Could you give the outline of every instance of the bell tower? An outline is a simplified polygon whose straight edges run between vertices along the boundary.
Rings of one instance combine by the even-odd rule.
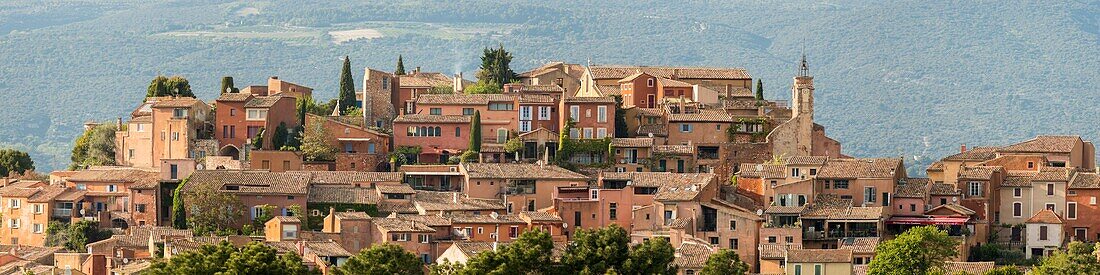
[[[794,81],[792,89],[792,117],[808,116],[812,124],[814,94],[813,77],[809,75],[808,63],[804,54],[798,67],[798,74],[794,77]]]

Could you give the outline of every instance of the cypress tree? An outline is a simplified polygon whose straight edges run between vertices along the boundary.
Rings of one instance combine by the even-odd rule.
[[[762,81],[759,79],[758,79],[755,92],[756,100],[764,100],[763,92],[763,88]]]
[[[231,92],[234,92],[235,88],[234,87],[234,82],[233,77],[229,76],[223,76],[222,80],[221,81],[221,88],[219,92],[219,93],[223,94]]]
[[[397,75],[405,75],[406,73],[405,68],[403,62],[403,58],[400,54],[399,56],[394,74]]]
[[[340,77],[339,93],[340,109],[341,115],[345,114],[349,110],[353,107],[356,100],[354,81],[352,76],[349,57],[345,56],[343,66]]]
[[[185,179],[173,192],[173,201],[171,211],[172,218],[171,223],[172,226],[177,229],[187,229],[186,214],[184,206],[183,193],[182,194],[183,187],[187,184],[188,180]]]
[[[470,128],[471,133],[470,138],[470,142],[468,148],[469,151],[480,152],[482,140],[482,136],[480,112],[476,110],[471,121]]]

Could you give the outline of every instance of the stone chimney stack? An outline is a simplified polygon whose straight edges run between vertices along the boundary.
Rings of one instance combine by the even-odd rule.
[[[413,73],[416,74],[420,73],[421,69],[421,67],[420,66],[416,66],[414,69]]]
[[[963,143],[960,147],[960,153],[966,152],[967,150],[967,146],[964,144]]]
[[[462,72],[458,72],[454,75],[453,84],[453,88],[456,94],[457,93],[462,93],[464,90],[464,81]]]

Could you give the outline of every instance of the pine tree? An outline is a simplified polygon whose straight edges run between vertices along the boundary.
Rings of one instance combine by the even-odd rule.
[[[765,99],[764,98],[763,93],[764,93],[763,89],[762,80],[758,79],[756,87],[755,96],[757,101]]]
[[[403,58],[400,54],[399,56],[394,74],[395,75],[404,75],[406,74],[405,69],[403,62]]]
[[[234,81],[233,77],[229,76],[223,76],[222,80],[221,81],[221,88],[219,92],[219,93],[223,94],[228,93],[234,93],[236,89],[234,86]]]
[[[487,48],[483,49],[483,55],[481,58],[482,63],[479,68],[477,75],[480,84],[489,84],[500,87],[513,81],[516,76],[515,72],[510,68],[510,63],[512,59],[512,55],[504,49],[502,45],[495,49]]]
[[[350,61],[349,57],[345,56],[343,66],[340,77],[339,94],[338,98],[339,98],[341,114],[344,114],[353,107],[356,100],[354,82],[351,70]]]
[[[481,152],[482,134],[480,112],[476,110],[471,120],[470,129],[471,133],[469,142],[468,151],[477,152]]]

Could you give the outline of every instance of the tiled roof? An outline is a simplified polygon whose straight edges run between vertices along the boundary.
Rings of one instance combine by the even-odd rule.
[[[487,144],[482,144],[482,147],[480,152],[478,153],[504,153],[508,152],[505,149],[503,144],[497,144],[485,143]]]
[[[976,212],[964,206],[960,205],[956,203],[949,203],[947,204],[941,205],[924,212],[927,213],[934,212],[937,210],[942,208],[947,209],[960,214],[968,216],[976,214]]]
[[[362,220],[373,219],[367,213],[363,212],[335,212],[334,215],[338,218],[342,220]]]
[[[552,213],[535,211],[524,211],[519,214],[520,218],[528,222],[561,222],[564,220],[556,214]]]
[[[702,268],[706,263],[711,254],[715,252],[714,248],[707,245],[687,242],[683,242],[680,247],[676,249],[675,258],[672,264],[680,268]]]
[[[999,166],[963,166],[960,171],[958,177],[960,179],[983,180],[988,180],[992,179],[994,173],[999,171],[1003,171],[1003,168]]]
[[[615,147],[651,147],[654,143],[653,138],[613,138],[611,141],[611,145]]]
[[[714,178],[703,176],[708,174],[696,173],[681,173],[659,172],[606,172],[602,174],[605,180],[626,180],[631,181],[631,185],[637,187],[659,187],[671,184],[678,186],[693,184],[707,184]]]
[[[381,193],[384,194],[416,194],[415,190],[410,186],[406,184],[379,184],[374,187]]]
[[[1000,150],[1004,152],[1021,152],[1044,153],[1067,153],[1071,152],[1077,143],[1082,141],[1079,136],[1037,136],[1036,138],[1026,141],[1007,146]]]
[[[944,269],[944,274],[984,274],[989,271],[995,268],[995,262],[965,262],[945,261],[943,269]]]
[[[69,182],[106,182],[129,183],[133,184],[127,188],[140,189],[146,189],[155,188],[160,178],[159,172],[125,167],[104,167],[78,171],[75,175],[68,178]]]
[[[519,103],[555,103],[555,98],[548,95],[532,94],[520,94],[519,97]],[[556,87],[558,86],[553,86]]]
[[[943,160],[957,161],[970,160],[988,160],[992,159],[996,157],[996,152],[1001,148],[995,147],[976,147],[969,150],[952,155],[944,158]]]
[[[568,97],[564,99],[565,102],[570,103],[612,103],[612,104],[616,103],[615,99],[611,97],[603,96],[597,97]]]
[[[847,263],[852,261],[852,250],[848,249],[791,249],[787,251],[787,263]]]
[[[661,86],[666,87],[690,87],[694,86],[692,84],[681,81],[665,78],[658,78],[658,82]]]
[[[589,178],[581,174],[567,170],[558,166],[520,163],[464,163],[462,165],[467,173],[469,178],[476,179],[552,179],[575,180],[588,180]]]
[[[525,221],[515,215],[494,215],[496,214],[483,215],[452,214],[445,217],[451,220],[452,223],[471,224],[518,224],[525,223]]]
[[[905,184],[900,184],[895,187],[895,192],[894,197],[901,198],[924,198],[927,194],[927,190],[928,186],[926,184],[910,183]]]
[[[654,199],[660,201],[683,201],[695,199],[704,188],[714,180],[716,174],[704,173],[669,173],[656,192]]]
[[[874,253],[876,249],[880,242],[880,237],[853,237],[851,238],[844,238],[839,240],[840,244],[839,249],[851,249],[855,253],[867,254],[868,253]]]
[[[649,124],[645,125],[640,125],[636,131],[638,135],[647,135],[651,134],[657,136],[667,136],[668,133],[667,124]]]
[[[819,166],[824,164],[829,158],[825,156],[794,156],[786,159],[786,165],[817,165]]]
[[[524,77],[535,77],[547,73],[559,70],[559,66],[561,71],[575,78],[580,78],[585,69],[583,65],[579,64],[571,64],[558,61],[553,61],[531,70],[520,73],[516,76],[523,78]]]
[[[867,220],[880,219],[883,217],[883,207],[852,207],[852,199],[843,199],[833,194],[818,194],[813,203],[807,206],[801,214],[802,218],[844,219],[869,219]]]
[[[453,80],[449,77],[441,73],[431,72],[421,72],[404,75],[399,76],[399,83],[401,87],[427,87],[427,88],[439,86],[449,86],[453,85]]]
[[[774,164],[763,164],[741,163],[739,168],[740,172],[739,176],[747,178],[755,178],[774,179],[785,178],[785,166]]]
[[[380,202],[377,206],[379,212],[386,213],[419,213],[415,206],[413,202],[409,201],[397,200],[389,200]]]
[[[424,224],[412,221],[404,220],[397,218],[382,218],[378,219],[374,219],[374,224],[383,230],[390,232],[419,232],[428,233],[435,232],[435,230],[429,227]]]
[[[404,173],[398,172],[367,172],[345,171],[311,171],[307,172],[302,172],[310,174],[310,184],[337,185],[351,185],[357,183],[368,183],[391,182],[396,183],[401,182],[404,178]]]
[[[310,185],[307,202],[312,203],[336,203],[359,204],[379,204],[380,198],[375,190],[363,187],[348,186],[314,185]]]
[[[237,102],[241,102],[249,100],[253,95],[249,93],[224,93],[219,96],[215,101]]]
[[[1063,219],[1051,210],[1047,209],[1043,209],[1035,214],[1026,221],[1026,223],[1034,223],[1057,224],[1063,224]]]
[[[665,115],[665,111],[661,109],[657,108],[647,108],[635,107],[632,109],[636,110],[638,115],[652,117],[661,117]]]
[[[607,96],[616,95],[620,95],[622,94],[621,87],[618,85],[596,85],[596,89],[597,89],[600,95]]]
[[[719,68],[697,67],[659,67],[637,66],[590,66],[589,71],[593,79],[621,79],[640,71],[650,75],[665,78],[673,78],[674,74],[677,78],[684,79],[751,79],[748,73],[743,68]]]
[[[733,122],[733,117],[731,116],[723,110],[713,109],[702,109],[695,113],[687,113],[669,114],[667,119],[671,122]]]
[[[451,220],[438,215],[430,215],[408,214],[399,214],[395,217],[407,221],[411,221],[423,224],[430,227],[438,227],[451,226],[452,224]]]
[[[935,161],[925,170],[928,171],[943,171],[944,167],[944,165],[942,161]]]
[[[4,252],[23,259],[35,262],[39,262],[48,257],[54,256],[54,253],[62,252],[66,249],[63,247],[41,247],[22,245],[0,245],[0,251]]]
[[[759,245],[760,257],[762,259],[770,259],[768,260],[784,259],[788,249],[802,249],[802,245],[800,243],[786,244],[779,244],[768,243]]]
[[[476,255],[483,252],[493,250],[494,242],[481,242],[465,241],[460,242],[455,242],[453,245],[468,257],[472,258]]]
[[[676,154],[679,155],[691,155],[694,151],[694,147],[687,145],[655,145],[652,150],[655,153]]]
[[[402,114],[404,115],[399,115],[394,119],[394,123],[470,123],[471,119],[471,116],[455,115],[438,115],[416,114]]]
[[[190,107],[196,104],[201,104],[203,101],[190,97],[179,97],[177,98],[162,98],[155,102],[152,106],[154,108],[181,108]]]
[[[352,257],[354,254],[345,249],[337,243],[332,241],[306,241],[304,244],[304,249],[306,253],[313,254],[325,257]]]
[[[1025,172],[1017,171],[1007,171],[1006,176],[1001,185],[1011,187],[1030,187],[1033,179],[1038,173],[1029,171]]]
[[[262,96],[260,97],[256,97],[249,101],[243,106],[246,108],[267,108],[271,107],[284,97],[282,96]],[[291,97],[286,97],[292,100],[294,99]]]
[[[769,206],[763,213],[770,214],[798,214],[802,213],[806,206],[781,206],[775,205],[777,206]]]
[[[830,179],[834,178],[839,179],[878,178],[893,178],[901,164],[902,160],[895,158],[878,158],[876,159],[830,159],[822,166],[816,177],[820,179]]]
[[[1035,176],[1032,180],[1042,182],[1067,182],[1074,171],[1074,168],[1060,167],[1043,167]]]
[[[1093,173],[1077,173],[1073,180],[1069,185],[1069,188],[1073,188],[1092,189],[1100,188],[1100,175]]]
[[[521,93],[525,92],[540,93],[560,93],[566,90],[564,88],[555,84],[544,84],[542,85],[523,85],[522,88],[518,89]]]
[[[417,208],[432,212],[437,211],[449,211],[502,210],[506,209],[504,202],[496,199],[483,199],[469,198],[464,194],[457,192],[417,191],[413,202]]]
[[[961,193],[954,185],[942,183],[932,183],[929,188],[929,195],[961,195]]]
[[[479,94],[468,95],[464,94],[422,94],[417,97],[416,104],[421,105],[487,105],[489,102],[489,98],[487,95]]]
[[[304,195],[308,192],[309,174],[290,172],[248,171],[238,170],[200,170],[194,172],[184,186],[184,191],[190,192],[201,186],[207,185],[216,187],[219,192],[259,194],[289,194]]]

